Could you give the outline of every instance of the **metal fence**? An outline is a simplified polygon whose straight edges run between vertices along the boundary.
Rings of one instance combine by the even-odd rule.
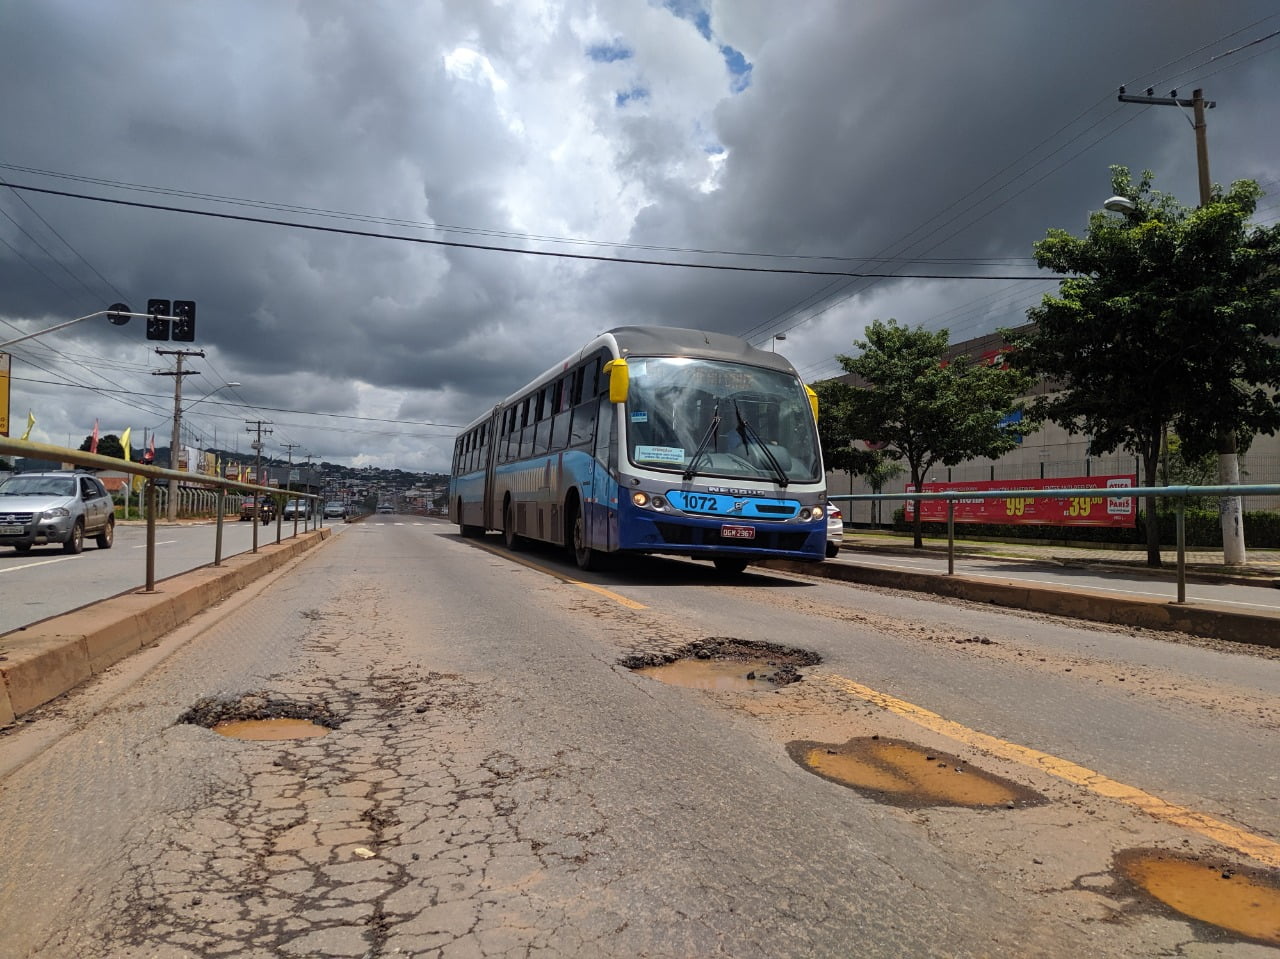
[[[162,497],[172,488],[181,503],[187,503],[191,511],[203,503],[212,502],[212,513],[216,522],[214,567],[222,564],[223,522],[233,500],[237,512],[244,496],[271,496],[277,500],[275,542],[280,543],[283,538],[283,501],[287,499],[309,500],[312,504],[311,515],[301,522],[303,531],[323,524],[323,506],[319,495],[256,485],[219,477],[167,469],[55,446],[0,437],[0,455],[32,458],[95,470],[110,470],[144,478],[145,486],[142,492],[147,524],[145,590],[151,593],[155,587],[156,521]],[[252,552],[259,550],[259,522],[254,518]],[[299,521],[295,511],[292,536],[299,532]]]
[[[1056,499],[1084,498],[1092,499],[1104,496],[1110,499],[1142,499],[1150,497],[1166,497],[1173,500],[1176,520],[1177,577],[1178,603],[1185,603],[1186,563],[1185,504],[1189,499],[1208,497],[1217,499],[1228,497],[1280,497],[1280,484],[1243,485],[1223,486],[1181,486],[1114,488],[1087,487],[1054,489],[964,490],[845,495],[829,493],[828,500],[838,503],[881,503],[943,501],[947,504],[947,535],[948,575],[954,575],[955,507],[959,500]]]

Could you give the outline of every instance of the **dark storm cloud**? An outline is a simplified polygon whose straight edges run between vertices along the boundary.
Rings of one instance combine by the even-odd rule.
[[[1273,100],[1280,39],[1228,53],[1280,27],[1271,2],[899,2],[550,2],[495,6],[478,3],[35,2],[0,6],[1,163],[277,205],[267,209],[69,181],[0,167],[4,180],[106,196],[407,236],[619,256],[882,272],[1035,274],[1030,245],[1053,226],[1078,231],[1108,192],[1110,163],[1156,170],[1158,187],[1195,202],[1195,155],[1191,128],[1177,109],[1117,104],[1117,84],[1201,86],[1220,104],[1208,116],[1212,175],[1219,183],[1250,176],[1279,191]],[[278,418],[282,432],[329,458],[444,469],[449,440],[417,426],[375,434],[351,421],[308,419],[304,411],[461,424],[599,331],[625,322],[691,326],[748,334],[761,344],[786,329],[786,351],[806,374],[820,375],[876,315],[973,335],[1019,319],[1043,284],[877,281],[612,266],[313,233],[9,192],[0,196],[0,318],[31,330],[100,308],[121,294],[138,310],[149,296],[197,299],[206,370],[191,396],[239,380],[191,415],[223,436],[249,418]],[[163,423],[168,378],[148,375],[162,366],[136,324],[120,329],[95,321],[15,354],[14,421],[34,409],[48,440],[88,431],[95,417]],[[719,257],[727,251],[848,258],[843,261]],[[926,261],[943,258],[1023,257],[991,267]],[[560,245],[532,237],[571,237],[647,247]],[[82,387],[131,390],[136,399],[112,399]],[[93,268],[67,251],[52,226]]]

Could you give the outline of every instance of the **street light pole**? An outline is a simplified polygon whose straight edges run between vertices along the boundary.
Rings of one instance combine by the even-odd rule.
[[[175,377],[174,415],[173,420],[169,468],[174,471],[178,471],[180,463],[178,448],[180,437],[182,379],[187,375],[199,375],[199,371],[183,371],[183,360],[188,356],[205,357],[204,351],[161,350],[157,348],[155,352],[159,355],[174,355],[176,359],[176,371],[155,371],[152,375],[170,375]],[[167,499],[167,518],[169,522],[176,522],[178,505],[177,499],[178,489],[175,481],[170,478]]]

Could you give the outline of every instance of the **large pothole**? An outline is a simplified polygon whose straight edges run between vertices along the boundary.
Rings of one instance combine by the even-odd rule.
[[[1272,946],[1280,946],[1280,874],[1211,858],[1173,853],[1152,849],[1134,849],[1119,853],[1115,858],[1116,871],[1138,890],[1180,915],[1248,940]]]
[[[842,744],[794,741],[787,745],[788,754],[802,767],[825,779],[855,789],[881,802],[904,807],[955,806],[974,808],[1012,808],[1040,804],[1046,801],[1041,795],[1012,781],[987,772],[956,756],[903,741],[872,736],[851,739]]]
[[[776,644],[725,637],[714,637],[693,642],[669,654],[639,654],[625,657],[620,664],[638,673],[663,682],[688,688],[729,691],[772,690],[803,679],[799,668],[816,665],[822,661],[819,655],[808,650]]]
[[[264,693],[253,693],[234,699],[204,698],[178,718],[177,723],[198,725],[230,738],[260,741],[309,738],[325,735],[339,726],[341,722],[327,706],[273,698]]]

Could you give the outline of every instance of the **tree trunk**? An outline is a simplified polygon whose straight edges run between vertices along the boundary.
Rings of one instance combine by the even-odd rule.
[[[1146,519],[1147,565],[1153,568],[1158,568],[1162,566],[1160,547],[1160,534],[1158,514],[1158,497],[1149,495],[1146,499]],[[1148,455],[1143,456],[1143,486],[1154,487],[1158,485],[1157,479],[1159,463],[1158,458],[1154,459]]]
[[[913,500],[914,505],[913,516],[914,514],[913,529],[914,538],[913,543],[915,549],[923,549],[922,517],[921,512],[922,500]],[[917,492],[921,492],[923,483],[919,473],[913,469],[912,474],[912,487]]]

